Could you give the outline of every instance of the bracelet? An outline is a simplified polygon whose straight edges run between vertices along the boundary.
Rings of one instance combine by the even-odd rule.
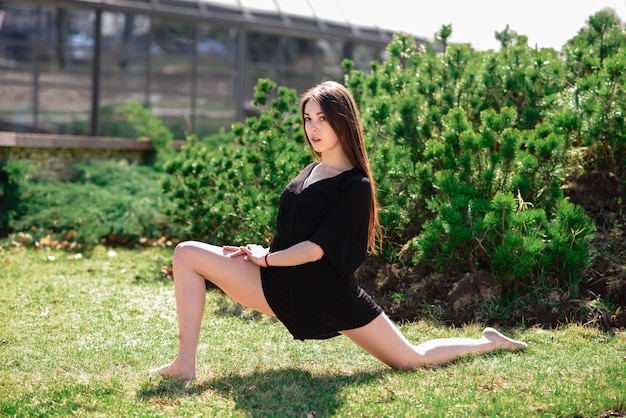
[[[266,266],[266,267],[270,267],[269,262],[268,264],[268,259],[267,259],[270,253],[269,251],[264,257],[265,262]]]

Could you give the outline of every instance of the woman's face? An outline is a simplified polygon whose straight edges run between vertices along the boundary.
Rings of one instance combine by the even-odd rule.
[[[322,155],[337,152],[343,152],[338,138],[335,132],[332,128],[319,104],[313,100],[309,100],[305,105],[304,110],[304,126],[307,137],[314,151]]]

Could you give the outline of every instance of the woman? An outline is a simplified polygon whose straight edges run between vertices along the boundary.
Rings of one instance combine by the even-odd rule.
[[[302,95],[300,107],[306,137],[317,161],[305,167],[285,189],[280,199],[276,234],[269,249],[256,245],[222,247],[194,241],[180,243],[175,249],[173,262],[174,282],[179,328],[179,350],[174,362],[154,370],[164,376],[192,380],[196,378],[196,354],[205,303],[205,280],[211,281],[237,302],[264,314],[276,316],[296,339],[323,339],[343,334],[376,358],[395,369],[411,369],[426,365],[443,365],[470,353],[487,353],[497,349],[515,350],[524,349],[526,344],[504,336],[492,328],[487,328],[480,339],[457,338],[437,339],[414,346],[404,337],[370,296],[356,284],[354,272],[365,259],[368,249],[375,251],[380,233],[375,196],[375,190],[355,102],[346,88],[337,82],[323,82]]]

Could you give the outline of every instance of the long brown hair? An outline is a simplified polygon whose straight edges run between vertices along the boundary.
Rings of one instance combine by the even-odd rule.
[[[370,182],[372,198],[370,205],[370,213],[368,231],[368,245],[370,252],[377,253],[380,248],[380,243],[382,236],[382,232],[378,216],[378,210],[376,198],[376,187],[371,172],[369,160],[365,146],[362,127],[357,106],[350,92],[342,85],[333,81],[324,81],[303,94],[300,103],[300,111],[304,126],[304,108],[309,99],[319,104],[327,120],[338,138],[344,152],[352,164],[366,175]],[[321,156],[314,151],[309,140],[308,142],[315,157],[319,160]]]

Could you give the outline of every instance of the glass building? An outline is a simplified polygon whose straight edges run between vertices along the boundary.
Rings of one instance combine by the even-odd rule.
[[[322,16],[313,9],[316,3],[306,0],[34,0],[0,1],[0,131],[125,137],[133,134],[120,119],[123,106],[129,99],[137,100],[149,108],[179,139],[192,132],[202,136],[211,134],[254,111],[250,104],[258,78],[269,78],[281,85],[296,89],[300,93],[322,79],[342,80],[341,60],[351,58],[358,68],[368,72],[371,60],[380,60],[394,33],[374,27],[361,27]],[[308,15],[292,11],[298,4]]]

